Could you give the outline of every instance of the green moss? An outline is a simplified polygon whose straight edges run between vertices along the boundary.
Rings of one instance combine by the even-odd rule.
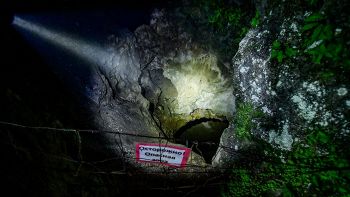
[[[238,106],[236,117],[236,122],[235,120],[236,126],[236,131],[235,129],[236,135],[240,138],[249,138],[250,136],[250,131],[252,126],[251,124],[252,118],[251,114],[253,109],[251,105],[246,105],[242,104]]]
[[[253,105],[250,103],[239,103],[237,109],[236,114],[234,119],[235,127],[235,133],[239,139],[250,139],[251,137],[251,131],[254,125],[253,124],[253,119],[261,115],[261,114],[258,110],[254,109]]]
[[[350,194],[348,177],[350,176],[348,154],[349,145],[348,143],[348,137],[342,137],[342,140],[336,139],[338,130],[330,128],[318,128],[307,131],[308,133],[305,138],[297,142],[291,152],[284,152],[272,146],[268,143],[257,139],[251,138],[259,145],[254,152],[255,156],[262,160],[246,166],[244,162],[238,161],[232,171],[232,181],[223,189],[222,196],[302,196],[305,194],[312,196],[345,196]]]

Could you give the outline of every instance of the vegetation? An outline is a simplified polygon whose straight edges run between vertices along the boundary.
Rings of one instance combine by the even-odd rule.
[[[320,12],[315,12],[306,17],[302,30],[303,34],[301,46],[293,48],[287,43],[280,44],[282,43],[278,40],[274,40],[272,51],[271,57],[277,59],[279,63],[282,63],[284,58],[291,58],[297,56],[303,56],[307,57],[309,61],[317,65],[323,64],[325,66],[330,63],[336,64],[342,68],[349,69],[350,67],[350,60],[349,51],[346,45],[345,39],[342,36],[343,29],[339,28],[335,25],[329,20],[327,20],[326,16]]]
[[[180,6],[179,11],[178,18],[181,24],[186,30],[188,32],[192,33],[197,42],[202,44],[204,48],[207,48],[216,52],[219,59],[226,61],[230,61],[238,48],[238,44],[245,35],[251,26],[256,27],[259,23],[260,19],[260,15],[257,11],[256,13],[251,4],[246,3],[241,6],[239,6],[233,2],[220,0],[195,0],[186,2],[186,6]]]
[[[260,159],[251,164],[237,162],[232,170],[232,179],[222,191],[222,196],[350,196],[350,183],[349,140],[349,136],[339,135],[339,129],[333,126],[315,127],[301,131],[305,137],[294,142],[292,150],[288,151],[281,150],[248,134],[254,126],[252,122],[251,110],[250,106],[239,105],[237,110],[236,129],[238,136],[243,137],[249,136],[251,140],[259,145],[256,152]],[[296,69],[302,70],[303,77],[307,79],[314,79],[328,84],[349,83],[350,59],[349,43],[350,37],[350,16],[344,12],[349,9],[349,4],[344,1],[308,0],[304,1],[294,1],[301,7],[299,11],[308,13],[303,20],[298,42],[292,39],[275,39],[272,44],[271,59],[273,66],[277,68],[283,64],[291,65]]]
[[[254,17],[253,19],[252,17],[251,23],[250,23],[252,27],[257,27],[260,23],[260,14],[257,10],[256,13]]]
[[[278,63],[282,63],[285,58],[291,58],[296,56],[297,54],[297,50],[287,45],[285,45],[281,46],[281,42],[277,40],[276,39],[273,43],[272,47],[271,56],[272,59],[277,59]]]
[[[331,1],[307,0],[304,5],[307,6],[302,11],[308,11],[308,13],[301,28],[301,33],[300,42],[296,43],[289,40],[282,40],[276,39],[273,43],[271,55],[272,60],[276,60],[276,66],[282,63],[286,63],[295,62],[295,58],[298,57],[298,61],[302,61],[304,62],[299,64],[304,67],[301,69],[307,70],[306,76],[315,77],[320,80],[328,82],[332,80],[345,80],[350,73],[350,59],[349,42],[350,38],[349,34],[350,30],[348,21],[350,21],[350,15],[344,13],[349,7],[349,3]]]
[[[346,151],[350,146],[339,143],[335,143],[334,133],[320,129],[312,131],[304,140],[297,143],[291,152],[286,153],[274,148],[269,144],[258,141],[265,151],[265,153],[262,157],[262,161],[256,162],[254,167],[238,164],[232,171],[233,180],[229,183],[227,188],[222,193],[223,196],[259,196],[264,195],[269,196],[273,195],[278,196],[299,196],[303,195],[338,196],[345,196],[350,194],[349,184],[350,170],[350,166],[349,162],[346,158]],[[281,161],[280,155],[284,155],[286,159]]]
[[[262,114],[260,112],[255,109],[251,103],[240,103],[238,105],[236,113],[234,123],[235,121],[235,132],[238,138],[243,139],[249,139],[251,138],[251,134],[250,132],[253,128],[253,119],[258,117]]]

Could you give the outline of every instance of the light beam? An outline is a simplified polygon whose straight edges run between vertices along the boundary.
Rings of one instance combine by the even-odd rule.
[[[39,24],[25,20],[15,15],[13,22],[14,26],[22,29],[40,37],[57,46],[65,49],[87,61],[93,64],[98,65],[105,64],[109,62],[108,60],[112,59],[112,54],[105,49],[88,42],[67,34],[63,32],[60,32],[46,28]]]

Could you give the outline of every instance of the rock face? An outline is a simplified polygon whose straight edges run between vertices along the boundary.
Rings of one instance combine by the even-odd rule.
[[[278,66],[271,61],[272,41],[277,39],[280,41],[287,41],[296,45],[301,41],[301,23],[306,14],[299,13],[292,17],[281,20],[276,20],[281,13],[275,13],[271,12],[265,19],[262,25],[258,28],[249,31],[240,43],[238,51],[232,60],[234,75],[233,83],[235,86],[235,95],[239,103],[250,103],[258,111],[263,112],[263,118],[249,120],[256,126],[250,132],[251,135],[266,142],[283,151],[291,151],[295,144],[306,137],[304,131],[315,129],[319,129],[338,128],[337,140],[349,135],[349,113],[349,102],[348,85],[342,84],[328,84],[316,79],[305,72],[300,65],[304,64],[302,58],[298,57],[294,57],[293,61],[288,61]],[[221,144],[235,151],[229,152],[219,149],[213,165],[221,166],[240,158],[239,151],[253,145],[245,139],[240,139],[236,133],[236,125],[232,121],[230,126],[225,130],[221,138]]]
[[[215,55],[201,49],[196,44],[191,42],[191,37],[170,22],[164,10],[157,10],[153,13],[150,25],[143,25],[136,29],[134,33],[118,38],[111,36],[116,41],[109,45],[112,56],[105,64],[95,69],[93,76],[93,84],[89,94],[93,102],[91,110],[94,115],[96,124],[100,129],[138,135],[151,136],[156,138],[144,138],[129,136],[118,136],[122,146],[122,150],[115,150],[115,136],[107,134],[106,138],[117,154],[126,156],[128,158],[135,158],[135,147],[138,142],[147,142],[173,144],[177,141],[172,139],[178,130],[191,121],[197,121],[205,119],[219,121],[225,121],[232,119],[235,109],[232,80],[232,69],[218,63]],[[203,157],[192,151],[188,164],[194,166],[184,169],[190,171],[194,169],[205,171],[210,169]],[[159,165],[143,164],[138,163],[133,159],[129,159],[129,163],[134,166],[147,166],[146,171],[159,170]],[[176,144],[180,147],[185,145]]]
[[[346,114],[349,109],[349,100],[348,88],[346,84],[335,85],[328,85],[304,75],[298,64],[302,64],[302,59],[296,57],[292,60],[276,67],[271,58],[271,53],[273,40],[285,40],[296,45],[300,42],[300,24],[304,17],[302,13],[282,20],[275,20],[281,13],[270,13],[259,27],[251,29],[240,42],[239,48],[230,65],[221,65],[214,54],[204,50],[194,43],[189,35],[174,24],[170,22],[165,11],[156,10],[153,14],[150,24],[141,26],[135,30],[134,34],[130,34],[111,46],[115,63],[108,67],[104,66],[96,71],[96,96],[93,100],[98,101],[94,111],[97,122],[101,129],[114,130],[129,133],[164,137],[162,143],[177,143],[171,138],[180,136],[176,133],[189,122],[204,119],[224,120],[229,121],[229,127],[225,129],[220,139],[220,145],[210,165],[206,164],[198,152],[193,152],[189,163],[203,167],[214,168],[228,165],[241,158],[239,152],[253,145],[250,140],[240,138],[237,134],[237,126],[233,120],[236,114],[235,102],[251,104],[254,110],[261,112],[263,118],[249,120],[254,127],[248,132],[256,138],[264,141],[283,151],[290,151],[298,140],[305,137],[301,131],[316,128],[324,128],[331,126],[339,128],[339,135],[349,135],[349,125]],[[132,158],[135,157],[135,143],[140,142],[160,142],[156,139],[140,138],[127,136],[122,137],[123,153]],[[131,165],[143,167],[142,165],[130,160]],[[107,136],[107,139],[113,140],[113,136]]]
[[[121,132],[128,135],[105,134],[105,145],[116,154],[125,158],[128,164],[145,171],[159,171],[159,165],[139,163],[135,161],[135,149],[137,143],[160,143],[194,147],[197,142],[179,144],[175,138],[187,135],[179,132],[191,127],[199,128],[203,127],[211,129],[216,122],[230,123],[221,136],[218,148],[212,162],[205,161],[201,149],[191,153],[188,164],[192,166],[181,170],[188,171],[201,171],[214,170],[240,159],[240,151],[253,145],[249,139],[242,139],[238,134],[238,124],[234,120],[238,113],[236,103],[251,105],[255,111],[261,112],[263,118],[248,120],[254,126],[247,131],[249,135],[266,142],[283,151],[290,151],[298,140],[305,137],[302,131],[307,129],[333,127],[339,129],[339,136],[349,134],[349,117],[350,101],[348,84],[327,84],[306,75],[301,66],[303,62],[302,58],[297,57],[278,66],[271,59],[273,40],[287,41],[296,46],[300,41],[300,26],[306,14],[298,13],[294,16],[284,18],[281,12],[270,12],[259,27],[251,29],[240,42],[238,50],[230,64],[222,64],[213,51],[205,50],[192,40],[190,35],[172,21],[164,10],[155,10],[148,25],[142,25],[133,32],[123,32],[119,35],[111,35],[106,51],[100,50],[94,55],[95,50],[82,50],[91,59],[103,58],[91,66],[89,82],[84,88],[95,125],[101,130]],[[58,43],[58,35],[50,33],[48,38]],[[71,39],[61,38],[69,44],[66,48],[75,46]],[[31,31],[35,30],[34,25],[29,25]],[[201,140],[206,138],[200,135]]]
[[[233,84],[235,84],[235,96],[240,99],[244,103],[251,103],[254,107],[262,110],[266,115],[271,116],[272,112],[271,99],[276,94],[271,87],[271,71],[269,67],[270,53],[270,44],[268,40],[269,32],[268,30],[263,31],[256,29],[251,29],[246,35],[240,43],[238,51],[234,57],[232,63],[234,72],[233,76]],[[230,127],[225,130],[221,138],[222,145],[236,151],[242,148],[246,148],[244,144],[247,143],[241,141],[235,134],[235,127],[234,122],[231,122]],[[229,162],[233,159],[237,159],[237,155],[224,149],[218,150],[218,157],[215,158],[214,164],[219,166]],[[262,130],[250,131],[259,136],[263,136],[265,131]]]

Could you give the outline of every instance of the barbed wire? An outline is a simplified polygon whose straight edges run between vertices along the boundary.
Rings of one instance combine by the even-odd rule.
[[[81,138],[79,133],[83,132],[86,133],[104,133],[113,134],[114,136],[114,142],[118,149],[122,155],[121,157],[115,157],[119,159],[123,158],[122,160],[124,163],[125,159],[132,160],[136,160],[136,158],[127,156],[122,144],[121,135],[128,136],[147,138],[163,140],[167,140],[165,143],[166,146],[169,142],[169,138],[158,136],[144,135],[135,134],[129,133],[125,133],[117,131],[95,130],[97,129],[77,129],[65,128],[43,127],[29,126],[21,124],[15,123],[10,122],[0,121],[0,124],[24,129],[44,130],[49,131],[53,131],[70,132],[74,133],[77,137],[78,143],[78,154],[79,158],[77,159],[81,161],[81,163],[88,163],[82,161],[81,148]],[[183,164],[179,165],[175,163],[167,163],[173,165],[177,165],[179,166],[176,167],[181,167],[202,168],[209,169],[209,167],[205,167],[197,165],[189,164]],[[172,140],[177,140],[174,138],[170,138]],[[143,166],[143,168],[148,167],[150,166]],[[161,141],[159,141],[159,144],[161,144]],[[142,159],[146,161],[148,160],[146,159]],[[73,161],[76,162],[80,162],[78,161]],[[192,172],[195,173],[199,173],[197,172]],[[106,159],[109,160],[111,159]]]
[[[29,126],[21,124],[3,121],[0,121],[0,125],[6,125],[20,128],[24,128],[38,130],[39,130],[59,131],[66,132],[83,133],[100,133],[98,134],[105,133],[112,134],[122,136],[120,135],[146,138],[163,140],[167,140],[166,143],[170,141],[175,142],[173,141],[179,140],[183,140],[180,138],[173,138],[157,136],[145,135],[129,133],[116,131],[101,130],[95,129],[80,129],[64,128],[44,127]],[[220,145],[217,143],[210,141],[202,141],[198,143],[205,143],[215,145],[219,145],[219,147],[226,149],[234,149],[234,147],[231,147]],[[116,145],[122,142],[117,143],[116,141]],[[122,150],[122,147],[118,149]]]
[[[237,173],[241,173],[241,171],[245,169],[238,165],[233,164],[228,167],[207,165],[198,165],[191,163],[182,164],[175,168],[157,164],[150,163],[131,165],[130,164],[136,162],[137,158],[129,154],[123,145],[122,136],[128,136],[153,139],[158,139],[160,148],[164,144],[163,139],[166,145],[172,140],[176,141],[176,139],[159,136],[142,135],[130,133],[125,133],[117,131],[111,131],[91,129],[81,129],[42,127],[29,126],[10,122],[0,121],[0,126],[8,126],[23,129],[29,129],[37,131],[49,131],[68,132],[74,134],[77,147],[77,159],[73,159],[69,154],[56,155],[39,149],[31,149],[31,154],[42,154],[56,165],[48,165],[40,161],[35,162],[35,166],[43,170],[49,170],[59,174],[63,173],[80,179],[86,177],[103,177],[124,180],[129,183],[129,180],[138,180],[142,179],[151,180],[150,176],[156,178],[163,177],[161,187],[156,183],[149,183],[149,189],[155,192],[179,192],[185,197],[187,197],[203,188],[218,188],[227,185],[229,180],[233,180],[233,177],[237,177]],[[82,152],[82,133],[87,133],[100,134],[107,133],[113,135],[115,150],[119,151],[118,156],[92,161],[85,161]],[[283,163],[268,159],[267,163],[289,165],[293,165],[293,168],[284,168],[283,172],[302,173],[318,173],[322,171],[333,170],[341,171],[339,170],[350,170],[350,166],[343,169],[335,169],[327,167],[320,167]],[[230,155],[239,154],[241,160],[251,160],[250,155],[241,154],[235,147],[223,146],[222,144],[211,142],[217,146],[217,150],[211,161],[214,161],[221,150]],[[9,145],[17,151],[23,151],[27,152],[25,147],[22,147],[15,144],[15,139],[10,135],[10,131],[6,130],[8,133],[9,141],[0,143]],[[196,181],[192,181],[187,183],[178,182],[175,186],[173,182],[168,182],[179,175],[187,177],[197,177]],[[267,173],[273,177],[277,170],[270,168],[264,168],[259,170],[253,170],[253,173]],[[101,185],[93,183],[89,185],[106,187],[107,186],[116,187],[107,181]],[[118,162],[112,169],[104,166],[105,163],[109,167],[109,162]],[[144,191],[144,187],[136,187],[132,187],[138,191]],[[202,150],[199,154],[203,157]],[[84,185],[89,184],[85,180]],[[152,161],[143,157],[143,160],[147,160]],[[195,144],[192,144],[191,151]],[[199,150],[197,143],[196,148]]]
[[[3,121],[0,121],[0,124],[5,125],[22,128],[32,129],[39,130],[61,131],[68,132],[77,132],[96,133],[103,133],[116,134],[129,136],[140,137],[150,138],[159,139],[159,138],[166,139],[174,139],[172,138],[159,137],[155,136],[145,135],[138,134],[128,133],[116,131],[101,130],[95,129],[81,129],[63,128],[45,127],[29,126],[21,124]]]
[[[127,161],[136,161],[136,157],[127,156],[127,152],[124,150],[122,142],[121,136],[129,136],[147,138],[156,139],[160,139],[159,144],[161,144],[161,140],[166,140],[166,146],[169,141],[169,139],[176,140],[175,138],[168,138],[159,136],[143,135],[113,131],[90,129],[77,129],[65,128],[43,127],[31,126],[15,123],[3,121],[0,121],[0,125],[4,125],[18,128],[35,130],[50,131],[71,132],[75,134],[78,146],[78,160],[73,159],[55,155],[53,154],[48,154],[41,152],[47,156],[54,157],[67,161],[72,162],[79,164],[79,165],[75,173],[76,177],[79,172],[82,165],[88,165],[93,167],[97,170],[92,173],[109,174],[127,174]],[[97,161],[84,161],[81,151],[81,142],[82,144],[80,133],[106,133],[114,135],[114,142],[121,155],[116,157],[106,159]],[[212,173],[231,174],[233,167],[222,168],[224,167],[213,167],[209,165],[208,166],[189,164],[183,164],[179,165],[176,163],[167,163],[170,164],[176,164],[178,168],[163,167],[160,172],[135,172],[138,174],[181,173]],[[123,170],[119,171],[104,171],[99,169],[96,165],[100,163],[108,162],[109,161],[121,161],[123,164]],[[217,145],[219,150],[223,149],[222,150],[229,154],[238,154],[238,151],[233,147],[224,146],[218,143],[211,143]],[[300,167],[307,168],[313,168],[309,170],[312,171],[323,169],[324,168],[316,168],[313,166],[303,165]],[[153,165],[142,165],[142,169],[153,168],[157,168]],[[177,170],[183,168],[201,169],[203,170],[193,170],[189,171]],[[217,156],[219,151],[218,150],[214,156],[213,155],[212,162]],[[271,163],[282,164],[281,162],[271,161],[267,161]],[[283,163],[283,164],[288,165],[296,165],[292,164]],[[13,143],[7,143],[12,146],[13,146]],[[18,148],[16,145],[14,148]]]

